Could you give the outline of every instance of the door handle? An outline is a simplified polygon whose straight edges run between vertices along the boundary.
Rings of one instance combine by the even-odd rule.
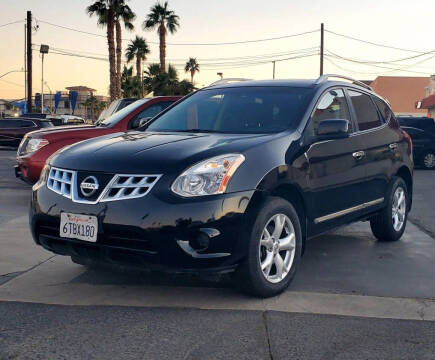
[[[393,143],[389,144],[390,151],[391,150],[395,150],[398,146],[398,144],[396,143]]]
[[[361,159],[365,156],[365,152],[363,151],[356,151],[358,152],[354,152],[352,155],[356,160],[360,160]]]

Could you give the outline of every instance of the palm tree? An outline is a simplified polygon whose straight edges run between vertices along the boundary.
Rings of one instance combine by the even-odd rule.
[[[122,73],[122,78],[121,82],[122,90],[122,96],[125,97],[135,97],[139,98],[141,96],[142,90],[142,85],[137,76],[133,77],[133,68],[131,67],[126,67],[125,64]]]
[[[100,26],[107,28],[107,36],[109,56],[110,85],[109,90],[111,102],[117,98],[117,81],[115,52],[114,37],[114,23],[115,19],[114,8],[114,0],[97,0],[86,8],[87,13],[91,16],[95,15],[98,17],[97,24]]]
[[[161,71],[159,64],[150,64],[145,72],[146,75],[144,80],[144,84],[146,88],[147,93],[153,92],[155,96],[185,95],[195,90],[194,86],[190,81],[186,80],[178,81],[178,75],[177,70],[171,65],[168,66],[168,72]]]
[[[160,67],[162,71],[166,71],[166,65],[165,61],[166,53],[166,34],[168,30],[172,34],[174,34],[179,26],[179,16],[175,14],[173,10],[168,10],[168,4],[166,1],[162,4],[158,2],[152,7],[143,24],[144,30],[149,30],[157,28],[159,36],[160,48]]]
[[[136,75],[139,80],[142,74],[141,71],[141,62],[146,59],[146,55],[150,53],[150,50],[146,41],[143,37],[136,36],[136,38],[130,42],[126,50],[125,57],[126,55],[127,62],[129,62],[136,58]]]
[[[196,58],[189,58],[185,65],[185,71],[186,73],[189,72],[191,73],[191,83],[193,83],[193,81],[195,73],[200,71],[200,66],[198,63]]]
[[[125,0],[112,0],[114,5],[114,18],[116,34],[116,66],[117,82],[116,87],[117,93],[117,97],[121,97],[121,75],[122,41],[122,37],[121,22],[123,22],[125,29],[131,31],[135,28],[132,22],[135,19],[136,15],[126,3],[125,5]]]
[[[99,100],[93,95],[89,96],[82,105],[86,107],[86,114],[89,107],[91,111],[91,118],[93,122],[96,118],[96,112],[100,111],[104,108],[105,104],[105,103]]]

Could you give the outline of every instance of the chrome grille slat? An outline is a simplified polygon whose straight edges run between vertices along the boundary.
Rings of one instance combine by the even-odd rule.
[[[71,193],[73,177],[74,172],[70,170],[66,170],[55,168],[51,168],[49,174],[47,182],[47,187],[51,190],[63,196],[71,199]]]
[[[77,183],[77,171],[63,169],[51,167],[47,181],[47,188],[54,192],[72,200],[73,202],[89,204],[95,204],[99,202],[104,202],[121,200],[139,198],[147,195],[157,182],[162,175],[125,174],[114,174],[112,178],[101,192],[100,196],[95,200],[89,200],[79,194],[79,186]]]

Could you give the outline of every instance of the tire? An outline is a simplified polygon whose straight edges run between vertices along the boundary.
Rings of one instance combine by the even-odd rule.
[[[370,224],[373,235],[380,241],[396,241],[400,239],[405,230],[407,221],[409,204],[408,192],[407,189],[406,184],[402,178],[398,177],[393,177],[388,188],[385,199],[386,206],[374,217],[370,220]],[[403,193],[404,199],[399,208],[397,206],[397,200],[396,196],[400,195],[402,189]],[[395,211],[395,216],[393,216],[393,205],[399,210]],[[401,225],[397,222],[400,221]]]
[[[435,151],[428,151],[426,152],[425,152],[421,159],[421,165],[426,169],[435,169]]]
[[[235,278],[240,288],[250,294],[260,297],[270,297],[279,294],[287,288],[292,280],[300,263],[302,248],[302,236],[299,218],[294,208],[289,202],[277,197],[268,197],[250,223],[250,228],[246,230],[248,251],[246,259],[241,263],[236,271]],[[284,224],[282,232],[278,235],[279,230],[275,229],[278,223]],[[263,272],[261,265],[269,264]],[[280,273],[278,268],[283,269]],[[267,234],[272,235],[267,238]]]

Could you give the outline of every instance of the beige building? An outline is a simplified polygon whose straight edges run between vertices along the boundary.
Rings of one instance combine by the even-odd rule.
[[[57,109],[56,114],[61,115],[72,115],[72,106],[69,95],[71,91],[77,91],[78,94],[76,104],[74,111],[74,115],[87,119],[91,118],[91,109],[82,104],[91,96],[95,96],[99,100],[107,103],[109,101],[109,97],[106,96],[94,95],[95,89],[89,88],[85,86],[74,86],[70,87],[66,87],[66,91],[61,91],[61,98]],[[55,101],[55,92],[50,94],[44,94],[44,107],[49,107],[54,113]]]

